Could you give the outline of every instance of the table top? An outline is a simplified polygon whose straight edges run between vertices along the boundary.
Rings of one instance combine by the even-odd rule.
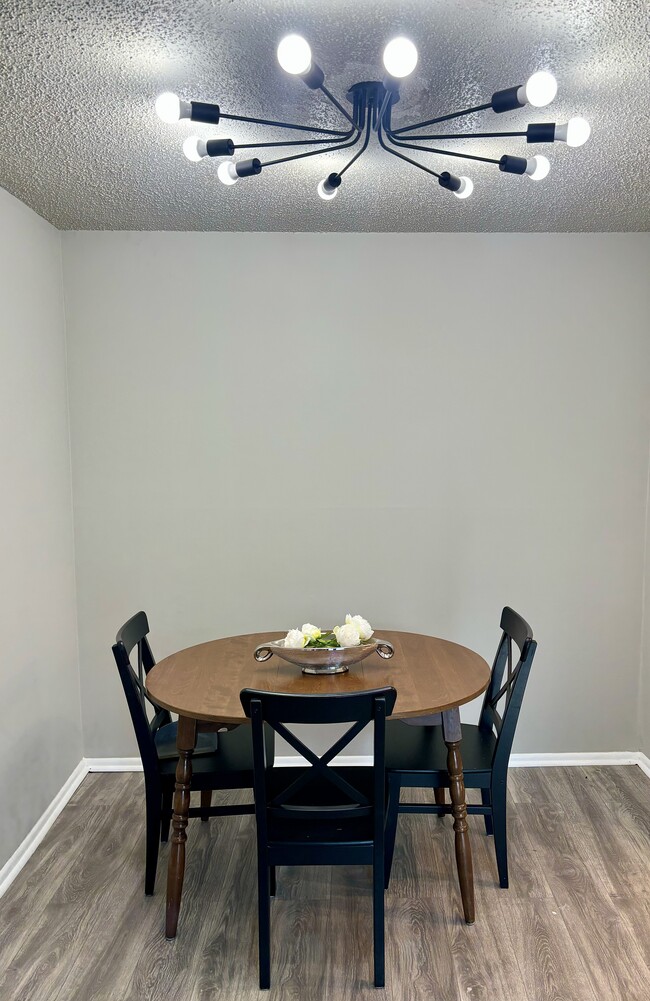
[[[393,718],[406,718],[439,712],[467,703],[482,693],[488,685],[490,673],[487,663],[480,655],[461,645],[441,639],[413,633],[388,630],[375,632],[375,637],[388,640],[394,647],[394,657],[385,661],[375,652],[343,674],[328,676],[304,675],[298,666],[289,664],[275,655],[266,662],[257,663],[252,655],[259,644],[284,637],[284,632],[274,632],[228,637],[184,649],[160,661],[148,674],[146,684],[149,695],[159,705],[183,716],[212,722],[235,723],[247,722],[238,696],[243,688],[297,694],[331,694],[365,690],[391,685],[398,691]]]

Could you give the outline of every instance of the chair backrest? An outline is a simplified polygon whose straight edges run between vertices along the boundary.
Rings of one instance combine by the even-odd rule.
[[[146,614],[141,610],[126,622],[117,633],[115,643],[112,648],[122,683],[133,724],[145,774],[150,776],[157,772],[158,757],[154,737],[160,727],[171,722],[171,716],[169,712],[156,704],[149,697],[145,688],[145,679],[155,662],[148,640],[149,627]],[[137,649],[137,673],[131,663],[131,653]],[[153,707],[154,714],[150,721],[147,711],[147,703]]]
[[[537,646],[530,625],[517,613],[507,605],[502,612],[500,626],[503,631],[492,669],[490,682],[485,694],[478,727],[485,731],[496,730],[497,742],[494,754],[493,766],[499,763],[507,764],[512,746],[516,727],[530,670]],[[517,651],[517,659],[513,666],[513,643]]]
[[[382,844],[384,821],[385,770],[385,720],[393,711],[397,692],[392,686],[363,692],[328,695],[304,695],[280,694],[244,689],[240,697],[245,712],[252,720],[255,807],[259,842],[267,843],[267,821],[270,817],[305,820],[308,812],[309,821],[353,819],[373,815],[374,842]],[[336,769],[330,762],[372,721],[374,725],[372,795],[358,788],[341,774],[347,769]],[[265,722],[307,760],[310,767],[302,769],[298,777],[274,796],[271,785],[272,771],[265,757],[264,726]],[[353,723],[348,729],[320,758],[284,724]],[[330,793],[323,798],[323,789]]]

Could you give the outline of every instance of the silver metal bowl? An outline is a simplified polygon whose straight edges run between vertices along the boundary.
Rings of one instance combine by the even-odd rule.
[[[274,654],[291,663],[300,666],[303,673],[313,675],[326,675],[342,673],[348,671],[350,666],[363,660],[375,651],[384,659],[393,657],[394,649],[390,642],[374,637],[357,646],[350,647],[312,648],[308,647],[298,648],[285,648],[283,639],[261,644],[254,651],[255,661],[262,662],[268,660]]]

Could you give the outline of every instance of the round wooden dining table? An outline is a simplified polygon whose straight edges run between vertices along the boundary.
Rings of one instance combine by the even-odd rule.
[[[243,688],[294,694],[331,694],[362,691],[390,685],[398,691],[392,718],[406,720],[439,714],[447,749],[457,865],[465,920],[472,924],[475,914],[472,863],[468,831],[461,749],[460,706],[478,697],[487,687],[491,671],[482,656],[463,646],[440,638],[406,632],[388,630],[375,632],[395,648],[392,659],[382,659],[376,652],[340,675],[304,675],[299,668],[275,656],[261,663],[253,657],[258,645],[284,637],[284,633],[249,634],[222,638],[182,650],[157,663],[146,678],[147,693],[155,703],[179,715],[177,738],[178,753],[167,886],[166,937],[176,936],[184,874],[193,751],[199,732],[212,731],[235,725],[250,723],[241,706],[240,693]]]

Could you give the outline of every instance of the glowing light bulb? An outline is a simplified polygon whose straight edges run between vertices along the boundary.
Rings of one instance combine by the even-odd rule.
[[[186,138],[183,144],[183,151],[188,160],[194,162],[198,162],[207,156],[206,141],[197,136],[191,136]]]
[[[418,53],[415,44],[406,37],[400,36],[393,39],[386,45],[383,55],[383,61],[385,69],[392,77],[401,78],[408,76],[416,67],[418,59]]]
[[[556,125],[555,132],[555,140],[564,141],[569,147],[579,147],[585,144],[589,138],[591,133],[591,128],[588,122],[582,117],[573,117],[567,123],[560,125]]]
[[[236,171],[236,161],[232,159],[230,160],[225,160],[220,163],[217,170],[217,176],[222,183],[226,185],[233,185],[240,179]]]
[[[182,118],[189,118],[191,114],[191,107],[189,103],[181,100],[176,94],[169,92],[165,92],[156,99],[155,105],[155,109],[160,119],[168,124],[172,124]]]
[[[528,159],[525,173],[533,180],[540,180],[545,178],[548,174],[550,170],[550,165],[549,160],[544,156],[538,155],[529,159]]]
[[[306,73],[311,65],[311,49],[307,41],[301,36],[297,34],[290,34],[281,40],[277,49],[277,57],[280,65],[287,73],[298,75]]]
[[[533,74],[528,80],[524,87],[525,99],[532,107],[543,107],[549,104],[555,98],[557,91],[557,82],[554,76],[550,73],[546,71],[540,71]]]
[[[455,196],[461,199],[465,199],[471,195],[474,187],[471,178],[464,176],[460,176],[461,186],[457,191],[452,192],[456,195]]]

